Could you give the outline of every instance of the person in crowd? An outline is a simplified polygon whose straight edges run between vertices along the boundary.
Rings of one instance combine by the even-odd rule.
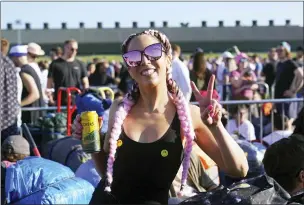
[[[79,89],[85,89],[89,87],[89,83],[87,75],[87,70],[83,62],[76,58],[78,49],[78,45],[77,40],[71,39],[64,42],[64,51],[63,56],[53,61],[52,62],[49,67],[48,80],[47,86],[49,89],[53,88],[55,89],[54,96],[50,95],[49,98],[51,104],[54,104],[57,99],[57,95],[59,87],[75,87]],[[65,92],[62,92],[62,105],[67,105],[67,96]]]
[[[303,68],[299,67],[291,58],[291,49],[290,45],[286,42],[282,42],[277,49],[279,60],[277,67],[276,74],[275,91],[274,95],[275,99],[288,98],[294,98],[303,86]],[[290,102],[283,103],[276,103],[276,109],[280,114],[284,114],[291,119],[296,118],[298,109],[290,109]],[[282,112],[284,108],[284,113]]]
[[[118,88],[121,92],[125,94],[131,91],[132,89],[132,85],[133,87],[134,81],[132,77],[131,77],[129,72],[128,71],[127,67],[124,63],[121,68],[119,78],[120,80],[118,84]]]
[[[187,190],[185,194],[180,200],[182,201],[182,200],[197,194],[197,193],[202,192],[210,191],[214,189],[218,186],[211,178],[208,174],[201,161],[199,155],[195,152],[191,152],[190,165],[189,171],[188,174],[187,182],[185,186],[185,190]],[[181,185],[181,180],[182,170],[182,166],[181,166],[172,184],[170,191],[170,196],[173,197],[178,197],[177,194]]]
[[[293,60],[297,62],[295,63],[297,63],[299,67],[303,67],[304,65],[304,48],[302,46],[298,46],[296,50],[296,56]]]
[[[241,58],[238,64],[238,70],[232,71],[230,75],[230,79],[232,86],[232,90],[231,88],[232,94],[232,99],[237,100],[253,100],[254,98],[254,92],[258,89],[258,85],[255,83],[257,80],[256,76],[253,70],[254,69],[256,69],[249,63],[247,58]]]
[[[198,47],[198,48],[195,49],[195,52],[191,55],[189,60],[187,64],[187,66],[190,72],[191,71],[193,70],[193,60],[195,53],[200,52],[200,53],[204,53],[204,50],[203,49]]]
[[[6,169],[17,162],[17,161],[22,160],[27,157],[30,156],[30,146],[27,140],[20,135],[12,135],[8,137],[1,144],[1,200],[1,204],[5,204],[6,198],[5,187]]]
[[[97,153],[92,155],[98,171],[104,177],[93,194],[90,204],[115,203],[119,202],[123,204],[130,203],[134,204],[150,203],[167,204],[169,189],[180,166],[183,158],[183,170],[181,180],[181,187],[179,195],[183,195],[183,188],[186,182],[193,140],[228,174],[236,177],[245,176],[248,170],[248,164],[245,154],[226,130],[221,123],[221,107],[212,97],[215,77],[210,78],[207,97],[201,96],[193,81],[192,88],[199,106],[188,103],[172,77],[172,67],[171,44],[165,35],[155,30],[147,30],[128,37],[122,46],[123,58],[128,67],[128,71],[135,81],[132,91],[121,101],[115,101],[110,108],[109,123],[109,128],[105,138],[102,142],[104,149]],[[74,136],[80,138],[82,129],[79,116],[74,121],[75,125]],[[185,147],[182,146],[185,141]]]
[[[63,52],[62,53],[62,48],[58,46],[59,47],[53,48],[52,48],[49,54],[49,55],[51,59],[51,61],[53,61],[61,57]]]
[[[272,133],[264,137],[263,140],[264,144],[266,143],[267,147],[268,146],[274,143],[283,138],[285,138],[289,137],[292,133],[292,128],[291,121],[285,116],[283,116],[277,113],[275,113],[274,116],[274,125],[273,123],[274,130]]]
[[[179,59],[180,53],[181,55],[181,49],[179,45],[173,44],[172,47],[172,77],[180,88],[184,95],[187,101],[188,100],[189,102],[192,93],[190,83],[190,77],[189,70],[185,64]]]
[[[232,119],[229,119],[226,126],[227,131],[232,135],[233,134],[237,135],[242,139],[246,139],[244,140],[251,141],[256,140],[255,130],[253,125],[248,119],[248,108],[244,105],[240,105],[238,106],[234,106],[230,109],[229,110],[232,117]]]
[[[94,73],[96,69],[96,65],[95,67],[96,64],[92,63],[88,63],[87,66],[87,73],[89,78],[90,76],[90,75]]]
[[[295,126],[293,133],[294,134],[299,134],[304,136],[304,106],[299,113],[297,118],[296,119],[293,123],[293,126]]]
[[[263,65],[261,61],[259,56],[256,54],[255,53],[252,57],[253,63],[255,64],[255,68],[254,71],[257,78],[258,79],[260,79],[262,70],[263,70]]]
[[[1,51],[0,56],[0,101],[0,120],[1,140],[1,144],[8,136],[18,134],[20,133],[18,122],[20,122],[21,115],[20,102],[18,102],[18,80],[17,76],[19,76],[18,70],[16,68],[13,63],[8,57],[4,56]],[[21,90],[22,88],[22,82],[21,84]],[[19,121],[17,120],[19,116]]]
[[[41,83],[43,99],[47,99],[46,91],[47,85],[47,76],[45,76],[45,72],[43,78],[42,76],[42,71],[37,62],[36,63],[38,57],[46,55],[45,54],[45,53],[41,46],[36,43],[33,42],[28,44],[28,56],[27,54],[29,64],[35,71],[37,74],[39,78]]]
[[[265,171],[268,175],[276,180],[291,196],[295,198],[299,194],[303,195],[298,198],[299,204],[304,204],[304,197],[303,193],[304,189],[304,135],[299,135],[294,134],[289,137],[281,139],[273,144],[266,150],[263,161]],[[295,202],[295,200],[291,200]]]
[[[236,62],[235,61],[234,57],[230,52],[226,51],[219,57],[219,58],[217,61],[219,65],[217,71],[216,75],[217,77],[217,88],[220,94],[221,98],[221,100],[224,100],[229,99],[231,87],[229,84],[230,83],[230,79],[229,77],[231,72],[237,70]]]
[[[9,167],[10,165],[14,164],[18,161],[30,156],[30,146],[28,142],[23,136],[19,135],[12,135],[10,136],[4,140],[1,146],[1,162],[5,164],[5,167]]]
[[[36,61],[39,56],[44,56],[45,54],[44,50],[42,50],[41,46],[36,43],[32,42],[27,45],[28,47],[28,56],[27,54],[29,64],[36,72],[39,77],[40,80],[44,89],[46,88],[46,82],[42,82],[41,75],[41,70]]]
[[[107,69],[106,70],[106,74],[110,77],[114,79],[115,79],[115,70],[113,65],[108,62],[109,61],[105,59],[105,60],[102,61],[106,67]]]
[[[206,61],[204,53],[200,52],[196,52],[194,55],[193,60],[193,70],[190,71],[190,77],[191,81],[193,81],[198,89],[201,91],[206,91],[208,87],[208,83],[212,75],[211,71],[206,67]],[[195,95],[193,94],[192,93],[191,101],[194,101],[195,99]]]
[[[107,76],[107,72],[106,74],[108,67],[106,62],[100,62],[96,64],[96,69],[94,73],[92,73],[89,77],[89,82],[91,86],[108,86],[112,84],[115,84],[115,80],[108,75]]]
[[[47,89],[47,79],[48,79],[47,75],[48,77],[49,62],[45,60],[46,61],[40,61],[39,60],[38,65],[41,71],[42,87],[44,88],[43,91],[44,96],[43,94],[43,96],[45,104],[46,105],[48,105],[49,101],[48,95],[49,96],[52,92],[52,90]]]
[[[13,47],[12,47],[9,54],[16,67],[20,67],[20,76],[22,81],[23,87],[22,91],[21,104],[22,107],[43,107],[45,104],[43,98],[42,89],[40,79],[35,70],[29,65],[27,56],[28,54],[28,45],[18,45]],[[35,123],[38,119],[40,117],[44,115],[44,111],[38,111],[22,112],[22,123]]]
[[[94,59],[93,57],[92,63],[97,64],[99,62],[101,62],[101,59],[97,57],[95,57]]]
[[[1,52],[3,56],[6,56],[9,50],[9,48],[10,44],[8,40],[4,38],[1,38]]]
[[[265,82],[269,87],[269,92],[272,94],[273,90],[273,88],[272,88],[274,84],[276,75],[276,71],[278,60],[278,56],[276,50],[276,48],[271,48],[268,53],[268,59],[266,63],[263,67],[263,69],[261,73],[261,80]],[[270,96],[273,97],[272,95]]]

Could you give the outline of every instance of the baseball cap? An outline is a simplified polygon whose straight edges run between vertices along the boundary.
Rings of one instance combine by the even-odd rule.
[[[242,61],[241,60],[245,61],[243,60],[248,59],[248,55],[245,53],[242,52],[238,54],[235,58],[237,64],[238,64]]]
[[[3,141],[2,146],[2,151],[7,151],[10,149],[12,149],[12,152],[16,154],[19,154],[30,155],[30,146],[27,140],[20,135],[11,135]]]
[[[282,42],[278,45],[284,47],[289,53],[291,51],[291,47],[290,44],[284,41],[285,42]]]
[[[230,53],[232,52],[226,51],[222,54],[223,59],[224,58],[234,58],[234,56]]]
[[[28,52],[27,50],[28,46],[26,45],[18,45],[14,46],[10,49],[9,54],[9,56],[13,57],[17,57],[26,56]]]
[[[44,51],[39,44],[32,42],[28,44],[28,48],[27,51],[32,54],[39,56],[41,56],[45,55],[45,52]]]

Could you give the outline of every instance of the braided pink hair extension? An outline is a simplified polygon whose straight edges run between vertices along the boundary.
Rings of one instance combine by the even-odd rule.
[[[178,87],[176,83],[172,78],[171,69],[173,68],[168,68],[167,73],[167,83],[168,89],[170,93],[174,100],[181,125],[183,131],[186,139],[186,143],[184,151],[184,158],[182,163],[183,167],[182,175],[181,180],[181,187],[180,192],[177,193],[179,197],[183,196],[184,194],[183,189],[185,185],[187,180],[188,172],[190,165],[190,161],[192,148],[192,144],[195,137],[194,129],[193,128],[192,121],[190,113],[189,106],[183,94]]]
[[[183,189],[186,183],[188,172],[190,165],[190,157],[192,149],[192,141],[194,140],[195,136],[190,113],[189,106],[182,93],[178,87],[176,83],[172,78],[171,72],[172,68],[167,68],[167,85],[169,93],[172,97],[175,105],[176,105],[177,111],[186,140],[186,144],[184,152],[183,167],[181,182],[181,188],[178,194],[179,196],[183,196]],[[122,130],[122,126],[123,122],[131,108],[134,105],[138,98],[140,93],[137,84],[134,85],[130,93],[128,93],[124,99],[122,104],[116,112],[115,117],[114,125],[113,125],[109,142],[110,144],[109,156],[107,164],[107,172],[106,174],[108,183],[104,190],[111,193],[111,184],[113,180],[113,165],[115,160],[115,156],[117,147],[117,141]],[[167,37],[163,34],[156,30],[148,30],[141,33],[135,34],[130,35],[125,41],[122,46],[122,51],[123,53],[127,51],[127,47],[130,41],[136,36],[145,34],[150,35],[155,37],[162,43],[165,50],[166,55],[172,60],[171,50],[171,46],[169,41]]]
[[[124,98],[122,103],[118,108],[118,109],[115,114],[115,118],[114,122],[110,136],[109,143],[109,155],[107,163],[107,171],[106,173],[108,185],[105,187],[105,191],[110,192],[111,192],[111,185],[113,181],[113,167],[115,159],[115,156],[117,148],[117,142],[122,131],[122,126],[123,122],[131,108],[134,104],[135,101],[131,94],[136,95],[139,91],[137,87],[137,84],[134,84],[131,92],[127,94]]]

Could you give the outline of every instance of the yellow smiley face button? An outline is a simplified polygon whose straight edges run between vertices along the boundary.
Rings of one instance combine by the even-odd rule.
[[[167,157],[168,155],[168,151],[166,150],[162,150],[161,153],[162,158],[163,157]]]
[[[118,148],[119,147],[122,146],[123,143],[122,140],[118,140],[117,143]]]

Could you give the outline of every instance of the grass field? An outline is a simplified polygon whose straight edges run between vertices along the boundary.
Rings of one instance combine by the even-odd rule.
[[[78,56],[78,58],[86,63],[91,62],[93,58],[107,59],[108,60],[122,61],[122,59],[121,55],[90,55],[88,56]],[[206,53],[206,57],[209,58],[214,58],[222,54],[220,53]],[[267,57],[267,53],[265,52],[261,53],[255,53],[257,54],[261,57],[263,58]],[[41,60],[51,60],[47,57],[42,57],[38,59]],[[191,54],[184,54],[184,55],[188,60]],[[254,53],[247,53],[248,55],[252,55]],[[295,54],[296,53],[291,54],[294,56]]]

